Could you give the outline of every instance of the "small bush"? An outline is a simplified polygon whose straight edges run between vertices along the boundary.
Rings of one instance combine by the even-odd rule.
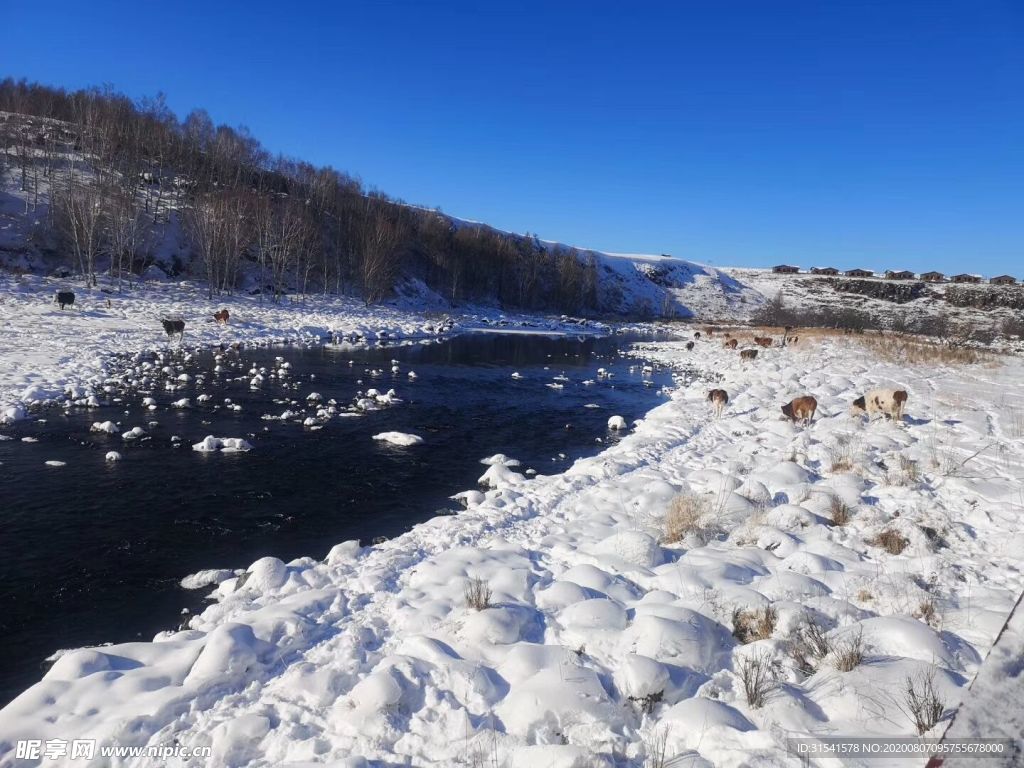
[[[797,627],[789,645],[790,656],[800,671],[807,675],[813,674],[821,662],[833,649],[833,645],[825,627],[821,622],[811,615],[805,615]]]
[[[467,583],[464,589],[464,594],[467,605],[475,610],[480,611],[489,608],[491,604],[492,591],[485,579],[477,578],[472,578]]]
[[[921,602],[918,608],[913,614],[914,617],[923,621],[930,626],[934,627],[938,627],[939,623],[939,616],[933,599],[929,599]]]
[[[893,529],[885,529],[868,542],[873,545],[884,549],[889,553],[895,555],[901,554],[909,544],[909,540]]]
[[[733,635],[741,643],[746,644],[758,640],[770,638],[774,632],[778,617],[776,609],[770,605],[762,608],[753,610],[743,609],[736,609],[733,614]]]
[[[849,436],[841,436],[832,443],[827,448],[830,467],[831,472],[835,473],[851,471],[855,465],[855,447],[852,440]]]
[[[913,721],[919,735],[923,735],[932,729],[940,720],[945,710],[945,705],[938,693],[935,686],[935,669],[914,677],[908,676],[905,681],[904,696],[904,705],[907,712]]]
[[[669,731],[667,727],[657,727],[643,736],[645,758],[644,763],[644,768],[667,768],[671,757],[668,753],[668,741]]]
[[[739,663],[739,673],[744,689],[748,705],[755,709],[763,706],[768,696],[777,685],[777,669],[768,652],[762,652],[744,657]]]
[[[832,525],[839,526],[844,526],[849,523],[852,516],[852,509],[838,496],[832,496],[830,502],[830,518]]]
[[[914,460],[900,454],[897,458],[897,467],[887,472],[885,478],[887,484],[893,486],[910,486],[916,484],[920,478],[918,463]]]
[[[708,524],[709,503],[705,498],[689,493],[685,493],[677,496],[673,499],[664,520],[664,531],[661,543],[670,544],[680,542],[692,535],[704,544],[714,536],[714,527]]]
[[[837,670],[844,672],[850,672],[864,662],[865,654],[865,649],[862,629],[858,629],[857,634],[852,634],[834,644],[834,664]]]

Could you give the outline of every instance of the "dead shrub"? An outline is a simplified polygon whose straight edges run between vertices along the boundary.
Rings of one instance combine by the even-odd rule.
[[[789,655],[794,662],[798,670],[807,675],[813,674],[823,660],[833,649],[832,641],[828,636],[826,627],[815,617],[810,615],[805,615],[799,623],[789,644]]]
[[[468,606],[478,611],[481,611],[490,607],[491,603],[492,591],[486,580],[479,578],[472,578],[467,583],[464,589],[464,596]]]
[[[862,629],[858,629],[855,634],[851,633],[847,637],[835,642],[833,655],[834,665],[840,672],[850,672],[864,662],[865,654],[865,648]]]
[[[778,668],[766,651],[743,657],[739,665],[739,672],[748,705],[755,709],[763,706],[768,696],[777,685]]]
[[[745,644],[756,641],[770,638],[774,632],[778,618],[777,610],[771,605],[758,609],[736,609],[733,613],[733,635],[740,643]]]
[[[903,703],[907,713],[913,721],[919,735],[923,735],[929,731],[940,721],[945,710],[945,705],[935,686],[935,672],[934,668],[925,673],[921,673],[915,677],[907,676],[905,682]]]
[[[886,550],[889,554],[898,555],[902,553],[909,544],[909,540],[893,529],[885,529],[878,534],[872,539],[868,543]]]
[[[928,599],[921,602],[918,608],[913,614],[914,617],[935,628],[939,626],[940,622],[938,612],[936,608],[934,600]]]

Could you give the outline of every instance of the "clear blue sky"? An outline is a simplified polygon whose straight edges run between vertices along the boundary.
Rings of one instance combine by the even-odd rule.
[[[667,253],[721,265],[822,264],[1024,273],[1024,4],[1021,0],[745,2],[473,2],[201,3],[15,2],[4,3],[0,73],[72,88],[108,83],[134,97],[164,92],[179,115],[201,105],[219,122],[247,126],[270,150],[343,169],[393,196],[506,229],[612,251]]]

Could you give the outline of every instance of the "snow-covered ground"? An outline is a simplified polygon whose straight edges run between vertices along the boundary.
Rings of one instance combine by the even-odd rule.
[[[211,570],[195,576],[195,584],[216,583],[215,600],[184,632],[162,634],[155,641],[81,650],[63,655],[41,681],[0,711],[0,764],[18,739],[99,739],[102,743],[211,746],[213,760],[171,758],[167,765],[451,765],[550,768],[659,765],[773,766],[801,764],[786,751],[786,738],[915,734],[906,690],[933,690],[946,716],[957,705],[1024,586],[1020,517],[1024,504],[1024,362],[1010,357],[975,365],[888,363],[847,337],[803,338],[796,347],[763,349],[756,361],[744,363],[715,336],[687,351],[682,341],[645,345],[638,355],[662,365],[700,367],[730,394],[723,418],[712,419],[704,385],[681,388],[618,442],[560,475],[525,478],[507,456],[486,459],[489,491],[462,495],[469,507],[457,517],[439,517],[379,546],[339,543],[324,561],[260,559],[242,576]],[[910,394],[905,420],[898,424],[851,415],[849,405],[865,389],[900,386]],[[781,419],[780,405],[805,392],[819,399],[818,416],[806,430]],[[111,759],[110,765],[151,763]]]

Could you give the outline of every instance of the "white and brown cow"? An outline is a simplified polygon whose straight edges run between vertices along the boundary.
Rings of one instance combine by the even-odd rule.
[[[715,417],[720,418],[729,400],[727,392],[723,389],[713,389],[708,392],[707,399],[711,404]]]
[[[895,421],[902,420],[908,396],[906,390],[886,389],[876,389],[870,391],[853,402],[852,406],[855,412],[862,412],[867,414],[869,419],[878,413]]]

